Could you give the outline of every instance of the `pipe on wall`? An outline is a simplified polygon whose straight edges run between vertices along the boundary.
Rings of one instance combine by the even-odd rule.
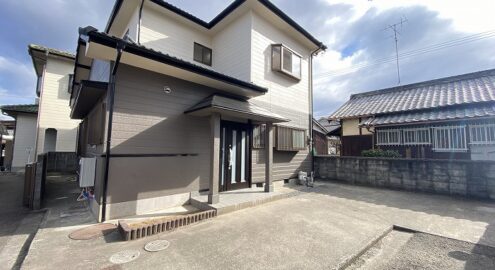
[[[313,57],[317,55],[319,52],[323,50],[323,49],[320,45],[320,47],[313,51],[311,51],[309,59],[309,80],[308,78],[309,86],[309,143],[311,158],[311,173],[315,172],[314,171],[314,152],[313,131]]]
[[[109,86],[107,100],[109,116],[108,117],[108,125],[105,156],[105,170],[103,186],[103,190],[100,204],[102,208],[101,213],[101,222],[105,222],[106,218],[107,194],[108,181],[109,173],[109,167],[111,155],[111,141],[112,133],[113,115],[114,105],[115,85],[115,81],[116,75],[120,62],[123,51],[125,47],[125,41],[119,41],[116,46],[117,52],[116,60],[115,60],[109,80]]]

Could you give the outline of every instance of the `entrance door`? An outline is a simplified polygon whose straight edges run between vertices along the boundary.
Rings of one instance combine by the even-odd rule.
[[[220,191],[234,190],[235,189],[246,188],[250,186],[249,156],[250,154],[249,125],[240,123],[232,122],[222,121],[221,127],[220,168]]]

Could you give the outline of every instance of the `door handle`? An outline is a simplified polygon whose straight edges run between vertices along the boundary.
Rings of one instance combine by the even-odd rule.
[[[232,166],[233,162],[232,158],[233,154],[232,149],[232,145],[229,145],[229,170]]]

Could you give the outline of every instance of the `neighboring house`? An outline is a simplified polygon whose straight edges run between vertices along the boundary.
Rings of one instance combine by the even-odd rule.
[[[340,120],[342,124],[342,138],[343,156],[361,155],[362,150],[371,149],[374,145],[379,148],[387,150],[397,150],[403,157],[412,158],[495,160],[495,69],[494,69],[396,87],[352,95],[349,101],[329,117],[333,120]]]
[[[27,105],[5,105],[0,107],[3,113],[15,118],[15,124],[13,138],[10,143],[6,143],[5,147],[4,167],[15,172],[24,171],[26,164],[35,161],[35,147],[36,131],[38,107],[37,103]]]
[[[36,93],[39,98],[39,107],[36,136],[35,157],[40,154],[50,152],[76,152],[77,128],[80,121],[71,119],[69,103],[70,95],[69,86],[72,79],[71,75],[74,71],[74,62],[75,56],[70,53],[37,45],[29,45],[28,50],[31,57],[38,80],[38,84],[36,89]]]
[[[15,120],[0,120],[0,171],[5,171],[6,169],[10,169],[12,160],[13,150],[13,139],[15,127]]]
[[[341,125],[339,121],[332,120],[328,120],[328,119],[323,117],[318,120],[318,123],[322,126],[328,131],[326,135],[327,135],[328,141],[328,154],[331,155],[335,155],[340,156],[341,152],[341,142],[340,138],[341,132]]]
[[[94,157],[96,164],[87,158],[83,161],[89,167],[96,166],[95,199],[91,205],[100,220],[136,214],[185,203],[198,192],[207,191],[210,204],[219,202],[219,192],[264,184],[267,192],[274,190],[271,182],[297,177],[298,172],[312,170],[310,148],[312,109],[311,58],[326,47],[267,0],[236,0],[210,22],[205,22],[161,0],[131,1],[117,1],[104,32],[88,27],[80,29],[71,105],[73,119],[83,119],[79,131],[79,154],[83,157]]]
[[[329,137],[327,136],[328,132],[328,130],[315,119],[313,119],[313,132],[314,154],[317,155],[328,155],[329,153]]]

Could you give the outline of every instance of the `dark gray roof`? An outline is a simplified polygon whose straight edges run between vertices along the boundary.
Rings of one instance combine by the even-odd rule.
[[[467,106],[461,107],[457,106],[440,110],[433,110],[421,111],[407,112],[370,117],[361,122],[361,125],[370,126],[387,125],[408,123],[411,124],[415,123],[439,121],[462,119],[485,117],[495,117],[495,102],[490,104],[486,104],[466,107]]]
[[[0,106],[0,108],[2,111],[3,112],[10,113],[8,112],[19,113],[35,113],[35,115],[38,111],[38,104],[20,104],[18,105],[6,105]]]
[[[31,52],[31,50],[39,51],[51,54],[68,58],[75,59],[75,55],[72,53],[65,51],[55,49],[40,45],[32,44],[31,43],[28,47],[28,48]]]
[[[326,119],[328,118],[321,118],[317,121],[330,133],[340,128],[341,126],[339,121],[331,120]]]
[[[466,104],[491,101],[495,101],[495,69],[477,72],[407,85],[358,94],[352,95],[349,101],[348,101],[329,117],[332,119],[353,118],[374,115],[443,107]]]
[[[321,133],[326,134],[328,133],[328,131],[320,122],[313,118],[313,130],[315,130]]]
[[[224,96],[216,94],[217,95],[212,95],[202,100],[198,103],[185,111],[186,114],[190,114],[199,113],[208,109],[212,109],[216,111],[223,111],[241,114],[249,117],[249,119],[253,119],[257,120],[260,119],[271,120],[274,122],[288,122],[289,120],[277,114],[273,113],[266,109],[255,105],[245,100],[237,99]]]
[[[152,0],[150,1],[177,14],[205,28],[210,29],[216,25],[233,12],[247,0],[235,0],[219,14],[209,22],[206,22],[183,10],[162,0]],[[267,0],[257,0],[263,5],[304,36],[320,48],[324,50],[327,48],[323,43],[319,41],[287,15],[272,3]],[[122,0],[118,0],[116,1],[105,30],[108,33],[124,1]]]

